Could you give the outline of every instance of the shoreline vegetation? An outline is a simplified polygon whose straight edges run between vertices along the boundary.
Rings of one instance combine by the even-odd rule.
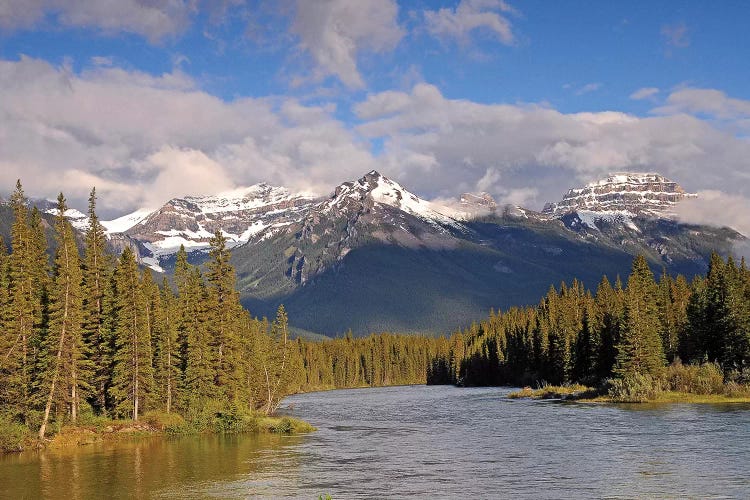
[[[733,381],[725,382],[724,377],[719,365],[714,363],[705,363],[701,365],[683,365],[678,360],[669,366],[657,377],[638,375],[620,379],[610,379],[597,388],[579,384],[556,385],[543,384],[533,390],[529,385],[507,395],[509,399],[562,400],[585,402],[624,403],[750,403],[750,385],[737,383]]]
[[[312,432],[318,430],[308,423],[298,419],[286,416],[268,416],[257,413],[245,416],[239,419],[231,418],[216,419],[210,427],[202,428],[186,421],[178,414],[146,413],[139,421],[127,420],[113,420],[101,418],[88,424],[81,424],[74,426],[64,426],[43,441],[20,429],[16,435],[8,435],[6,427],[0,430],[0,453],[8,453],[47,449],[51,450],[102,443],[113,443],[131,441],[144,438],[185,436],[211,434],[275,434],[294,435]]]

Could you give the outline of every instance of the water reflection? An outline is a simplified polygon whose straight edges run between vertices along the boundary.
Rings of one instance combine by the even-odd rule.
[[[70,500],[100,498],[141,498],[158,497],[169,498],[204,497],[220,483],[246,476],[255,477],[283,464],[291,468],[299,466],[294,450],[300,438],[284,436],[220,436],[206,435],[168,439],[148,438],[137,441],[104,444],[3,456],[0,460],[0,499],[45,498]],[[244,495],[253,494],[253,489],[246,489]]]

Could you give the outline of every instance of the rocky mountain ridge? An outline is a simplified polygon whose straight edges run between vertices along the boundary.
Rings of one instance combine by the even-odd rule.
[[[582,188],[573,188],[568,191],[560,202],[546,204],[542,213],[554,217],[560,217],[568,213],[579,210],[597,212],[621,212],[630,215],[664,216],[668,217],[672,208],[683,199],[696,197],[696,194],[688,193],[676,183],[657,173],[614,173],[605,178],[588,184]]]

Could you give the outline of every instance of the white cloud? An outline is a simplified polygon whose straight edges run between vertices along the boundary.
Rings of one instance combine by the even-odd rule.
[[[697,115],[706,115],[721,120],[740,120],[750,118],[750,101],[727,97],[726,93],[713,89],[683,88],[672,92],[668,97],[664,105],[653,110],[654,114],[666,114],[687,113]]]
[[[420,186],[423,192],[443,197],[485,186],[497,199],[504,199],[514,190],[537,189],[526,193],[525,200],[535,204],[528,208],[540,209],[544,202],[558,199],[569,188],[619,170],[642,171],[659,171],[684,185],[688,189],[723,189],[730,193],[750,195],[750,185],[745,176],[750,149],[750,142],[700,119],[684,114],[643,118],[616,112],[566,114],[546,107],[523,105],[486,105],[464,100],[449,100],[433,85],[419,84],[409,92],[391,92],[371,95],[354,109],[362,121],[357,130],[366,137],[379,138],[384,141],[383,168],[407,186]],[[423,168],[403,161],[412,157],[431,158],[428,176]],[[501,175],[492,177],[493,171]]]
[[[37,59],[23,58],[19,62],[0,61],[0,86],[3,90],[0,111],[0,184],[7,193],[18,177],[32,196],[50,196],[62,189],[74,205],[85,207],[86,192],[95,185],[100,193],[102,209],[118,215],[141,206],[152,206],[184,193],[207,193],[263,181],[326,193],[339,181],[358,177],[375,166],[368,146],[332,117],[333,106],[310,107],[291,100],[247,99],[225,102],[195,88],[194,82],[179,72],[156,76],[114,68],[95,67],[78,75]]]
[[[0,4],[0,27],[9,30],[27,28],[40,21],[46,15],[53,15],[62,26],[92,28],[108,33],[130,32],[143,36],[154,43],[166,37],[178,35],[189,25],[195,2],[183,0],[4,0]]]
[[[350,88],[364,88],[364,82],[357,68],[357,57],[362,51],[383,52],[392,50],[404,36],[404,30],[397,24],[398,6],[395,0],[358,0],[354,2],[347,0],[323,0],[314,2],[305,0],[298,0],[292,30],[300,39],[300,47],[311,55],[317,65],[311,78],[318,81],[330,75],[334,75]]]
[[[659,89],[655,87],[645,87],[637,90],[631,94],[630,94],[629,98],[633,100],[638,100],[651,99],[659,93]]]
[[[564,114],[547,106],[488,104],[446,98],[436,86],[420,83],[407,92],[375,92],[353,107],[358,124],[355,128],[335,118],[336,108],[332,103],[311,106],[286,98],[220,100],[199,89],[193,80],[179,71],[157,76],[110,67],[93,66],[79,74],[37,59],[23,58],[19,61],[0,61],[0,117],[0,184],[7,193],[19,176],[31,196],[52,196],[62,189],[74,205],[83,208],[89,189],[95,185],[100,193],[102,209],[115,216],[139,207],[157,205],[171,197],[191,193],[212,193],[262,181],[325,194],[341,181],[355,179],[374,167],[424,197],[452,198],[466,191],[488,191],[499,201],[540,209],[545,202],[557,200],[569,188],[618,170],[656,170],[681,183],[688,191],[711,190],[750,199],[750,173],[747,169],[750,142],[723,126],[724,121],[747,119],[747,102],[718,93],[678,94],[667,100],[669,114],[644,118],[617,112]],[[721,125],[686,113],[684,109],[725,118]],[[382,153],[373,158],[370,141],[382,142]]]
[[[750,196],[731,194],[717,190],[705,190],[698,192],[698,198],[686,200],[676,206],[677,216],[682,220],[689,223],[731,227],[746,236],[750,236]]]
[[[479,29],[484,29],[492,33],[504,44],[512,44],[515,40],[511,23],[508,19],[506,14],[515,13],[514,9],[502,0],[462,0],[455,9],[443,8],[435,11],[425,10],[424,15],[427,31],[435,37],[456,40],[461,42],[465,41],[472,32]]]

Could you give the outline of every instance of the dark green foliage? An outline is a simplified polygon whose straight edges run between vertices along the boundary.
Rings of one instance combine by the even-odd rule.
[[[646,374],[654,376],[659,374],[665,363],[662,341],[659,334],[660,327],[658,305],[658,289],[652,274],[644,257],[640,256],[635,259],[625,294],[625,312],[620,337],[620,341],[617,346],[617,354],[614,372],[619,378],[635,374]]]
[[[750,373],[750,275],[743,261],[739,266],[730,258],[726,262],[714,253],[707,278],[695,278],[690,286],[682,275],[675,278],[665,275],[656,283],[645,259],[641,257],[635,259],[626,290],[617,279],[614,287],[603,277],[593,297],[579,282],[551,289],[537,307],[513,308],[503,313],[491,313],[487,319],[453,335],[448,342],[448,351],[429,362],[428,383],[452,383],[462,385],[531,385],[551,382],[556,384],[579,382],[592,386],[603,385],[609,378],[618,400],[644,400],[661,390],[677,390],[681,387],[689,387],[691,392],[718,391],[718,377],[728,381],[740,380],[737,387],[746,382],[743,374]],[[701,382],[683,384],[668,381],[690,376]],[[691,365],[678,369],[680,358]],[[723,373],[722,377],[715,376],[717,365]],[[717,363],[695,367],[705,361]]]

